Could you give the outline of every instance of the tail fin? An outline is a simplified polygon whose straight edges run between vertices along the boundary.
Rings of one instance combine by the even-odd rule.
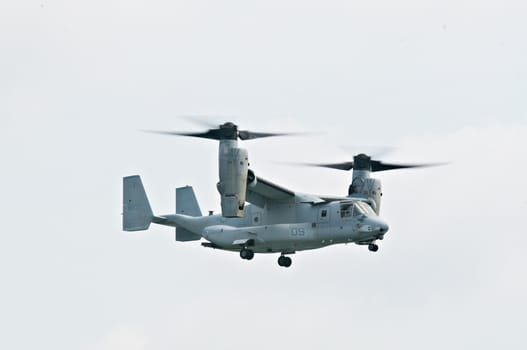
[[[124,177],[123,180],[123,221],[122,223],[124,231],[134,231],[147,230],[152,222],[153,214],[141,180],[139,175]]]
[[[202,214],[194,192],[191,186],[176,188],[176,213],[191,216],[197,217],[202,216]]]
[[[176,188],[176,213],[179,214],[196,217],[202,216],[201,211],[192,187],[186,186],[187,187]],[[200,240],[201,236],[193,233],[181,227],[176,227],[176,241],[191,241]]]

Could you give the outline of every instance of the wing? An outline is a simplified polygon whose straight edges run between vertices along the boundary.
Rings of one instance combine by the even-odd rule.
[[[310,203],[317,204],[327,202],[324,200],[317,196],[297,193],[259,177],[256,177],[256,181],[247,186],[246,200],[254,205],[262,208],[266,205],[281,204]]]
[[[259,207],[264,207],[266,203],[289,204],[295,203],[295,193],[292,191],[284,188],[271,182],[256,176],[256,181],[247,186],[246,200],[251,203]]]

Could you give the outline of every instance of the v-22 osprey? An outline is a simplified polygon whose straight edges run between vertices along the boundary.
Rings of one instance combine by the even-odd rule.
[[[152,212],[140,175],[123,177],[123,206],[122,227],[124,231],[136,231],[147,230],[151,223],[175,227],[176,241],[183,242],[205,240],[201,246],[239,253],[241,259],[252,260],[255,253],[278,254],[278,266],[290,267],[292,263],[291,255],[299,251],[317,249],[335,244],[350,243],[367,246],[370,251],[375,252],[379,249],[377,242],[383,239],[389,228],[388,224],[379,217],[382,195],[381,180],[369,177],[372,172],[427,166],[412,164],[393,164],[375,160],[363,153],[354,156],[352,161],[328,164],[312,164],[319,166],[343,170],[353,170],[347,196],[320,196],[295,192],[257,176],[249,166],[247,150],[238,147],[238,140],[248,140],[265,137],[287,135],[274,133],[261,133],[241,130],[232,121],[201,133],[157,132],[164,134],[207,138],[219,141],[219,181],[217,187],[221,197],[222,214],[203,215],[192,187],[188,186],[176,188],[175,214],[157,215]]]

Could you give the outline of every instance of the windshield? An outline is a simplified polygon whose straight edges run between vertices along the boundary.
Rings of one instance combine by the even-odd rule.
[[[369,215],[375,215],[375,213],[371,207],[367,203],[358,201],[342,201],[340,204],[340,212],[341,218],[351,218],[352,216]]]
[[[375,215],[375,213],[373,210],[367,203],[363,202],[355,202],[355,208],[359,210],[362,213],[360,214],[371,215]]]

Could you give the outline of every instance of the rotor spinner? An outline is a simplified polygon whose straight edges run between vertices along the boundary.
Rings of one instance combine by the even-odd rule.
[[[238,136],[238,126],[231,122],[226,122],[218,127],[220,129],[212,130],[211,129],[211,133],[215,132],[218,134],[217,135],[216,139],[221,140],[237,140]]]
[[[354,155],[353,162],[353,169],[356,170],[366,170],[370,172],[372,171],[371,161],[371,157],[363,153],[362,153],[355,156]]]

